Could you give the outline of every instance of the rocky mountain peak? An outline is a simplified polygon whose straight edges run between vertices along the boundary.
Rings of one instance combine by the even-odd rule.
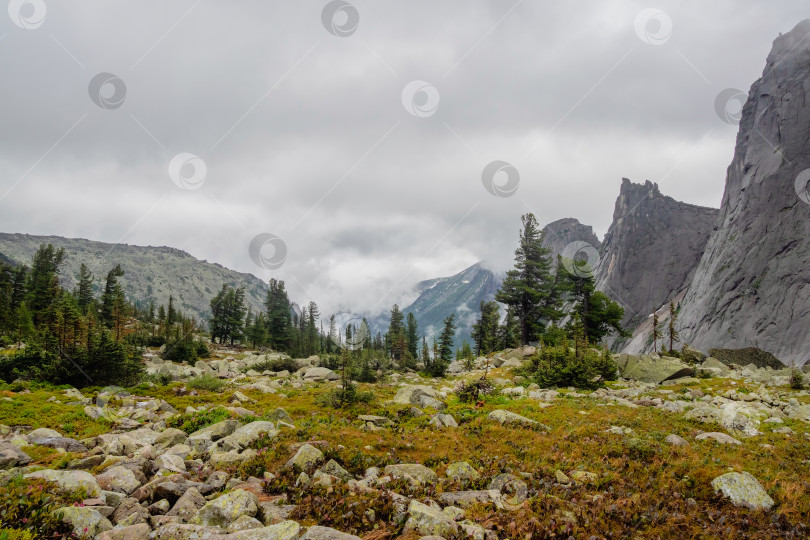
[[[595,275],[596,286],[620,303],[625,308],[625,325],[634,326],[644,320],[654,310],[677,296],[687,285],[700,258],[710,233],[716,222],[718,210],[683,203],[661,193],[658,185],[649,181],[637,185],[624,177],[616,203],[613,221],[604,239]]]

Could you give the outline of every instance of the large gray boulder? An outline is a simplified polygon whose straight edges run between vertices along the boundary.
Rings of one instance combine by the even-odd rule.
[[[294,469],[295,471],[304,472],[310,471],[322,463],[324,459],[323,453],[320,450],[309,444],[303,444],[298,450],[295,455],[286,462],[285,467]]]
[[[712,486],[716,492],[722,492],[724,496],[730,499],[733,504],[749,508],[754,510],[763,509],[770,509],[774,504],[773,500],[754,476],[746,472],[741,473],[731,472],[717,477],[712,481]]]
[[[5,442],[0,442],[0,469],[6,469],[20,466],[24,466],[31,462],[31,458],[17,446],[11,443]]]
[[[332,528],[319,526],[312,526],[307,529],[305,534],[301,536],[301,540],[361,540],[360,537],[342,532]]]
[[[730,349],[724,349],[718,348],[710,350],[710,356],[727,365],[735,364],[741,366],[747,366],[752,363],[759,368],[769,367],[778,370],[782,369],[786,366],[772,354],[754,347],[746,347],[748,348]]]
[[[404,529],[405,533],[414,532],[424,535],[432,535],[444,537],[454,537],[458,532],[458,526],[455,521],[453,514],[435,508],[422,503],[415,499],[410,502],[408,509],[409,516]]]
[[[337,380],[340,378],[333,370],[323,367],[310,367],[304,372],[303,377],[305,381],[332,381]]]
[[[279,433],[272,422],[266,421],[255,421],[240,427],[231,434],[222,439],[219,446],[225,451],[235,450],[240,451],[246,448],[252,443],[259,439],[262,434],[266,434],[274,438]]]
[[[397,464],[385,466],[384,474],[395,479],[405,478],[416,484],[422,485],[427,484],[436,484],[438,477],[435,472],[421,464]]]
[[[441,395],[434,389],[425,385],[406,385],[399,389],[393,401],[396,403],[406,405],[414,405],[421,408],[431,407],[437,410],[442,410],[446,408],[446,404],[441,399]]]
[[[258,510],[258,499],[254,493],[240,489],[236,489],[205,504],[195,515],[190,521],[195,524],[220,527],[225,528],[242,515],[246,515],[251,517],[255,516]]]
[[[655,358],[647,355],[635,355],[623,353],[615,357],[615,361],[622,377],[638,381],[658,384],[667,380],[694,375],[694,371],[692,367],[678,359],[670,357]]]
[[[34,478],[40,478],[54,483],[61,492],[66,493],[75,493],[83,489],[89,498],[96,498],[101,496],[101,488],[93,475],[85,471],[72,470],[72,471],[52,470],[47,469],[23,475],[25,479]]]
[[[109,520],[103,516],[96,510],[91,507],[70,506],[57,509],[54,513],[54,516],[61,521],[71,526],[75,535],[79,538],[92,538],[101,533],[112,529],[113,527]]]

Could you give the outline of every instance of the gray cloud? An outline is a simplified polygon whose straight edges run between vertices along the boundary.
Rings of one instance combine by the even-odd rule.
[[[718,206],[737,131],[714,115],[714,97],[726,87],[747,88],[761,73],[772,39],[804,18],[807,7],[799,0],[770,5],[759,2],[592,2],[557,5],[516,1],[354,2],[361,19],[355,34],[342,38],[329,34],[320,23],[324,2],[239,2],[79,1],[68,4],[48,2],[42,26],[26,31],[0,16],[0,111],[0,198],[0,230],[180,247],[199,257],[257,275],[285,279],[296,300],[321,302],[323,311],[382,309],[410,299],[408,287],[418,280],[453,273],[480,259],[497,270],[510,266],[521,213],[533,211],[543,223],[572,215],[605,234],[622,177],[658,181],[664,193],[695,204]],[[263,231],[281,236],[289,248],[286,263],[276,271],[257,268],[247,253],[251,239]],[[509,162],[520,171],[521,185],[512,197],[494,198],[481,185],[481,170],[494,159]],[[169,161],[181,151],[200,156],[209,171],[203,185],[193,192],[180,189],[168,178]],[[633,31],[636,13],[654,5],[672,19],[672,34],[662,46],[644,44]],[[436,88],[441,99],[436,113],[422,119],[407,113],[401,102],[401,91],[411,80],[425,80]],[[126,83],[125,101],[113,111],[96,106],[88,94],[89,81],[100,72],[114,73]]]

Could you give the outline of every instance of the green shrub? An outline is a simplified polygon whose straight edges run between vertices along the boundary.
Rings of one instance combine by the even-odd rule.
[[[542,387],[567,387],[572,386],[582,389],[594,389],[604,386],[604,382],[610,380],[616,380],[617,368],[608,351],[602,353],[589,349],[580,351],[578,357],[564,341],[561,346],[553,347],[545,347],[539,350],[531,360],[529,375]]]
[[[227,383],[214,376],[207,374],[205,374],[200,376],[192,378],[187,381],[186,386],[193,389],[202,390],[213,392],[221,392]]]
[[[491,394],[494,390],[493,384],[484,377],[468,383],[462,383],[459,388],[456,389],[456,393],[460,401],[467,403],[477,401],[480,395]]]
[[[37,537],[34,534],[27,530],[19,529],[10,529],[4,528],[0,530],[0,540],[36,540]]]
[[[63,495],[50,483],[40,480],[27,481],[15,476],[0,492],[0,526],[3,530],[0,534],[0,538],[18,539],[56,537],[62,537],[72,529],[52,515],[53,510],[82,500],[84,494]],[[24,530],[19,529],[24,526]]]
[[[198,340],[193,342],[196,349],[196,353],[199,358],[209,358],[211,355],[210,350],[205,342],[201,340]]]
[[[228,419],[232,418],[234,415],[223,407],[215,407],[217,408],[203,410],[189,415],[183,414],[174,416],[167,421],[167,426],[176,428],[190,434],[198,430]]]
[[[804,388],[805,381],[804,380],[804,376],[801,370],[797,368],[793,368],[791,372],[789,383],[791,388],[795,390],[800,390]]]
[[[356,385],[349,383],[344,388],[336,389],[321,395],[316,398],[317,404],[324,407],[339,408],[356,403],[370,403],[374,398],[374,393],[370,391],[362,392],[357,391]]]
[[[161,356],[163,359],[177,362],[186,362],[193,363],[198,358],[196,342],[190,338],[184,338],[170,344],[167,344],[165,350]]]
[[[292,373],[296,372],[299,368],[292,358],[284,357],[283,358],[271,359],[258,363],[248,367],[242,368],[241,372],[245,372],[252,370],[259,372],[270,371],[274,372],[285,371]]]

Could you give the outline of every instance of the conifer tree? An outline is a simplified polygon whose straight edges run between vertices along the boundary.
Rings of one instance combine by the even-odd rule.
[[[112,328],[114,324],[114,308],[120,289],[120,285],[117,280],[125,274],[119,263],[114,268],[109,271],[106,278],[105,285],[101,300],[101,320],[108,328]]]
[[[79,280],[76,293],[78,308],[83,315],[86,315],[94,300],[92,289],[93,276],[86,264],[82,263],[80,267]]]
[[[518,247],[515,252],[515,268],[508,271],[501,287],[495,296],[495,300],[511,307],[519,322],[521,343],[526,344],[537,339],[546,321],[553,319],[556,315],[555,295],[553,291],[554,281],[550,273],[551,262],[549,249],[543,246],[544,232],[540,230],[535,217],[531,212],[522,216],[523,229],[520,234]]]
[[[669,339],[669,350],[671,354],[674,350],[674,343],[679,341],[679,333],[676,329],[677,317],[677,312],[673,301],[670,301],[669,308],[669,323],[668,327]]]
[[[659,320],[656,311],[653,314],[653,330],[652,334],[654,346],[654,352],[657,353],[657,344],[658,340],[662,338],[662,332],[659,326]]]

